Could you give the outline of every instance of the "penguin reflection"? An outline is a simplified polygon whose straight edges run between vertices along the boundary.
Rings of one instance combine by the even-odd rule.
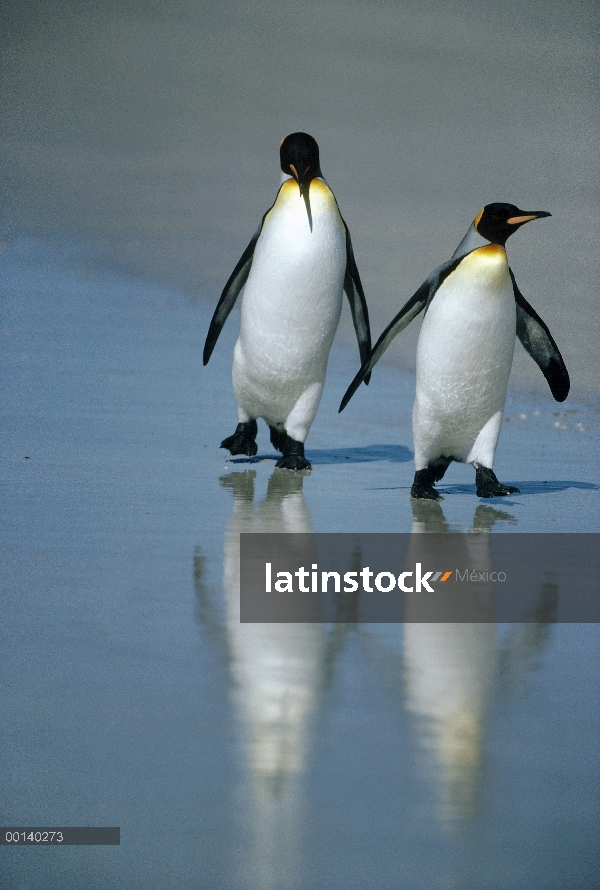
[[[416,717],[419,744],[424,754],[424,769],[437,788],[438,814],[443,823],[451,824],[475,814],[478,778],[481,768],[484,743],[484,724],[486,709],[495,685],[499,662],[499,642],[494,617],[494,584],[483,582],[476,594],[479,623],[413,623],[422,616],[423,596],[407,597],[403,653],[405,681],[405,708]],[[510,515],[481,504],[475,512],[472,530],[481,534],[448,537],[449,564],[457,564],[457,541],[465,548],[464,563],[483,572],[492,570],[488,531],[496,521],[514,519]],[[420,532],[445,532],[450,530],[438,502],[412,499],[413,520],[410,561],[419,560],[431,565],[427,535]],[[438,544],[435,548],[435,565],[446,566]]]
[[[275,469],[269,481],[266,499],[254,505],[255,471],[234,472],[222,477],[221,484],[233,490],[234,502],[225,542],[224,561],[224,583],[227,607],[227,628],[234,701],[252,794],[253,860],[251,885],[257,887],[293,886],[297,865],[300,818],[300,777],[305,770],[311,722],[317,707],[318,694],[322,683],[325,659],[326,629],[324,625],[294,624],[240,624],[240,565],[239,536],[241,532],[280,532],[308,533],[312,530],[302,488],[305,476]]]

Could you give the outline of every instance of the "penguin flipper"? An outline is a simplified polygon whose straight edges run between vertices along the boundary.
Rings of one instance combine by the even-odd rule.
[[[559,350],[547,326],[525,299],[519,290],[513,272],[509,270],[513,284],[513,288],[516,304],[516,333],[524,348],[540,368],[546,379],[555,400],[561,402],[566,399],[570,388],[570,381],[568,372]]]
[[[459,263],[461,259],[448,261],[436,269],[418,289],[388,325],[379,338],[368,359],[364,363],[347,390],[340,405],[338,413],[343,410],[362,382],[367,376],[395,338],[429,303],[444,280]]]
[[[230,276],[223,290],[211,321],[203,352],[203,364],[207,365],[224,324],[234,306],[238,296],[246,282],[252,265],[254,250],[265,218],[256,231]]]
[[[361,365],[368,361],[371,350],[371,338],[367,302],[353,252],[351,237],[348,228],[344,222],[346,234],[346,251],[347,261],[343,287],[349,303],[358,343]],[[364,382],[368,383],[371,375],[367,374]]]

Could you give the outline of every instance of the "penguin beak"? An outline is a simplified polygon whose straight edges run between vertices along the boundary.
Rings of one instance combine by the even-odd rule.
[[[551,213],[543,211],[532,211],[518,216],[512,217],[507,220],[507,225],[512,225],[519,226],[527,222],[544,217],[550,217]]]
[[[312,217],[309,196],[310,182],[312,181],[312,177],[308,174],[308,170],[303,171],[303,175],[299,175],[298,171],[294,165],[290,164],[290,168],[295,179],[299,186],[300,196],[304,198],[310,229],[312,233]]]

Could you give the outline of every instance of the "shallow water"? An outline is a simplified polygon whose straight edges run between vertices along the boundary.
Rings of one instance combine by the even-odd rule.
[[[306,448],[315,469],[308,475],[277,470],[262,426],[257,460],[225,460],[217,445],[236,420],[229,372],[236,322],[231,318],[208,368],[201,370],[201,348],[210,315],[178,291],[91,269],[83,252],[22,241],[4,249],[3,401],[3,715],[2,824],[121,825],[121,846],[38,850],[2,847],[0,866],[5,887],[122,888],[364,888],[597,887],[598,629],[596,625],[241,625],[237,619],[238,533],[243,530],[394,531],[488,528],[501,531],[598,531],[597,415],[574,401],[558,407],[548,398],[527,398],[512,390],[498,452],[498,476],[519,485],[521,494],[484,504],[475,496],[472,469],[453,465],[441,487],[446,500],[414,515],[408,493],[413,471],[409,420],[414,380],[410,374],[383,366],[341,416],[335,410],[358,359],[354,351],[334,347],[325,395]]]

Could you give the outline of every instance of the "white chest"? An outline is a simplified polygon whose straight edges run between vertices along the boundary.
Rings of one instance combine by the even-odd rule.
[[[288,329],[290,325],[303,327],[338,326],[346,261],[345,230],[334,198],[328,187],[319,180],[313,180],[310,187],[310,199],[312,218],[312,232],[310,227],[305,204],[294,181],[286,182],[280,191],[276,202],[266,218],[256,247],[250,275],[244,291],[243,315],[254,322],[263,318],[270,327],[281,325]]]
[[[417,353],[417,390],[436,400],[443,400],[453,409],[467,403],[471,409],[479,403],[490,406],[499,400],[503,404],[514,351],[516,320],[514,293],[504,250],[495,244],[477,250],[467,256],[442,284],[432,301],[422,324]]]

